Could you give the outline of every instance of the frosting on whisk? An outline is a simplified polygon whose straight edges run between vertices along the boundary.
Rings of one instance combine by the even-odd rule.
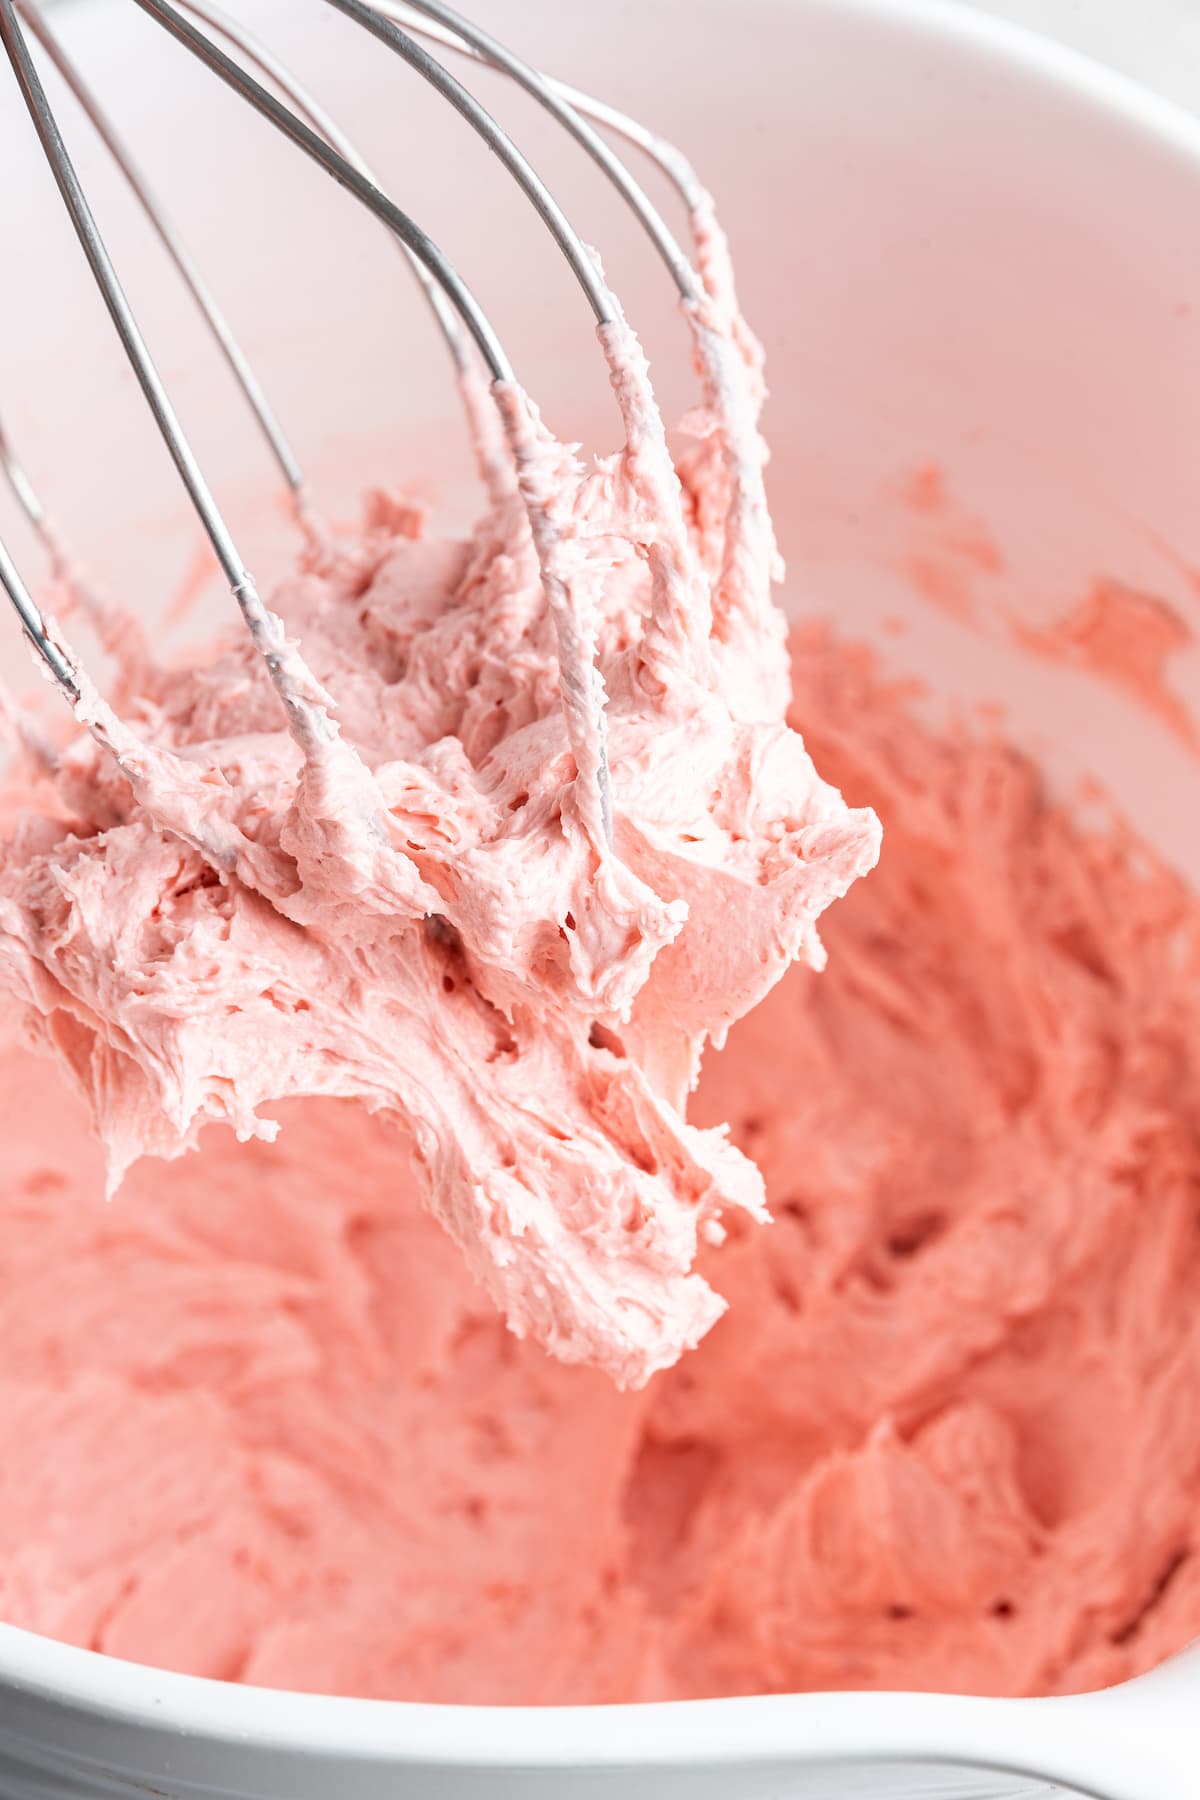
[[[269,625],[286,707],[248,641],[177,671],[145,656],[125,671],[122,727],[86,685],[76,711],[115,745],[121,770],[87,738],[65,751],[45,813],[17,827],[0,876],[0,979],[22,999],[32,1030],[67,1058],[109,1147],[113,1183],[138,1154],[178,1155],[210,1119],[248,1136],[273,1134],[272,1106],[298,1095],[350,1096],[405,1122],[428,1199],[515,1330],[635,1386],[696,1342],[723,1308],[691,1263],[728,1208],[763,1215],[761,1178],[721,1130],[697,1130],[683,1114],[703,1048],[759,999],[798,955],[819,963],[818,915],[876,860],[879,826],[821,781],[784,714],[788,678],[782,624],[769,593],[774,554],[761,494],[758,351],[735,313],[723,244],[703,219],[707,293],[689,312],[705,391],[679,471],[671,462],[640,347],[622,320],[600,328],[627,434],[620,453],[588,462],[557,441],[514,387],[497,391],[516,469],[465,543],[428,539],[413,509],[377,494],[354,543],[307,559],[276,593]],[[612,830],[601,809],[594,698],[606,694]]]

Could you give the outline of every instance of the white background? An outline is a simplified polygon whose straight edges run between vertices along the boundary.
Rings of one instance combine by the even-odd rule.
[[[1200,0],[958,0],[959,5],[972,5],[1051,35],[1119,68],[1179,102],[1200,111]]]

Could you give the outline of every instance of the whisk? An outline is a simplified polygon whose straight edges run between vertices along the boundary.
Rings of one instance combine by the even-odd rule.
[[[560,684],[582,818],[597,847],[612,845],[612,810],[601,681],[592,636],[571,605],[554,522],[530,469],[530,409],[505,350],[480,303],[436,243],[388,194],[340,126],[271,49],[239,21],[205,0],[132,0],[141,10],[362,204],[392,233],[422,284],[455,367],[491,493],[520,491],[557,637]],[[691,318],[698,361],[729,418],[730,515],[739,519],[741,547],[769,556],[760,470],[746,396],[723,343],[704,324],[705,281],[609,140],[613,137],[649,156],[668,176],[696,224],[708,199],[683,154],[619,111],[542,73],[439,0],[319,0],[348,17],[430,84],[482,138],[522,190],[566,258],[601,334],[623,328],[622,310],[595,257],[511,137],[425,44],[430,42],[506,75],[551,114],[613,184],[651,241]],[[315,750],[333,734],[323,695],[279,621],[264,603],[183,428],[90,206],[39,71],[35,44],[75,96],[177,267],[235,377],[285,484],[302,528],[312,536],[321,531],[298,459],[217,301],[143,172],[36,0],[0,0],[0,39],[84,255],[151,412],[303,750]],[[7,546],[0,539],[0,581],[46,669],[92,732],[120,756],[129,736],[99,698],[59,627],[39,606]],[[55,575],[64,577],[71,561],[10,441],[0,428],[0,461],[16,499],[42,539]],[[638,423],[662,452],[661,467],[670,470],[661,418],[652,408]]]

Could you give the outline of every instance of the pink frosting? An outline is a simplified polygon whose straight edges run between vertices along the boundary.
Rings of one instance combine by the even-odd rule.
[[[1098,578],[1082,601],[1066,615],[1041,628],[1015,624],[1014,636],[1022,646],[1048,659],[1083,669],[1131,696],[1155,715],[1191,750],[1200,749],[1196,729],[1186,704],[1171,685],[1170,666],[1173,658],[1192,643],[1194,633],[1185,619],[1167,601],[1110,578]]]
[[[429,540],[411,506],[377,493],[353,544],[312,554],[241,638],[181,670],[156,666],[133,630],[101,620],[124,661],[116,712],[87,690],[76,738],[57,749],[28,727],[0,802],[0,980],[45,1059],[0,1047],[0,1617],[104,1652],[231,1679],[421,1700],[565,1702],[875,1685],[1018,1693],[1071,1691],[1136,1674],[1200,1631],[1200,1246],[1199,907],[1138,845],[1082,835],[1012,749],[930,731],[863,653],[811,629],[795,644],[793,729],[762,485],[757,351],[737,316],[722,242],[700,215],[705,301],[688,312],[705,399],[673,468],[636,344],[619,322],[602,331],[627,447],[590,465],[551,439],[514,388],[497,391],[501,431],[469,388],[491,505],[469,542]],[[1167,637],[1160,615],[1108,596],[1063,638],[1071,657],[1156,694]],[[816,775],[798,721],[826,771],[889,833],[883,868],[830,913],[825,974],[816,920],[876,858],[879,824]]]
[[[881,867],[828,915],[828,969],[796,966],[707,1063],[692,1109],[701,1125],[725,1119],[764,1172],[773,1225],[733,1216],[725,1244],[702,1249],[702,1271],[731,1308],[696,1350],[635,1394],[514,1340],[431,1214],[394,1118],[336,1098],[286,1102],[274,1144],[213,1127],[175,1164],[144,1158],[105,1207],[102,1156],[61,1067],[14,1049],[1,1054],[0,1617],[111,1653],[212,1675],[347,1693],[470,1702],[596,1701],[847,1686],[1028,1693],[1076,1690],[1137,1674],[1200,1632],[1200,1233],[1199,904],[1131,841],[1083,835],[1045,795],[1031,764],[999,742],[938,734],[862,652],[813,628],[793,643],[795,707],[820,765],[885,821]]]
[[[0,874],[0,982],[19,1001],[32,1037],[54,1048],[82,1089],[108,1152],[110,1193],[139,1155],[178,1156],[216,1119],[245,1139],[274,1137],[278,1105],[295,1097],[351,1098],[404,1123],[427,1200],[514,1331],[634,1386],[696,1344],[723,1304],[693,1266],[699,1240],[719,1237],[726,1215],[764,1216],[761,1176],[719,1126],[701,1130],[683,1117],[702,1054],[800,958],[819,964],[818,917],[877,858],[879,825],[819,778],[798,734],[789,728],[782,618],[769,596],[775,554],[762,496],[758,352],[736,313],[723,242],[705,211],[698,220],[706,298],[687,312],[705,397],[678,473],[670,460],[639,345],[619,320],[599,332],[627,440],[621,453],[585,464],[548,434],[516,388],[495,389],[503,436],[470,390],[493,500],[469,542],[428,540],[413,509],[377,495],[353,544],[313,552],[238,640],[181,669],[158,667],[136,637],[126,645],[118,715],[88,688],[77,711],[92,734],[71,742],[6,842]]]

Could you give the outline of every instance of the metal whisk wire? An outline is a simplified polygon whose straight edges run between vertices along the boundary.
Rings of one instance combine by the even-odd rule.
[[[298,459],[262,389],[256,373],[169,214],[158,199],[133,155],[126,149],[108,114],[32,0],[16,0],[18,12],[83,110],[174,263],[247,400],[289,489],[296,496],[303,494],[304,480]]]
[[[373,0],[372,11],[391,23],[505,74],[554,117],[597,164],[633,212],[660,256],[683,299],[696,299],[700,290],[696,273],[675,237],[638,182],[602,137],[588,120],[603,124],[648,154],[672,177],[690,207],[702,190],[682,155],[631,119],[603,103],[542,73],[440,0]],[[350,10],[341,0],[330,0],[342,10]]]
[[[297,733],[310,742],[318,728],[313,709],[298,701],[285,680],[282,632],[265,608],[177,416],[100,233],[39,76],[15,10],[14,0],[0,0],[0,33],[35,128],[80,243],[144,395],[254,639],[264,658]],[[24,587],[6,549],[0,568],[0,577],[43,659],[73,701],[81,695],[80,673],[63,647],[50,636],[47,623]]]
[[[180,0],[180,10],[207,24],[235,48],[289,100],[299,115],[373,185],[381,185],[368,163],[330,113],[266,43],[242,23],[208,0]],[[458,370],[466,367],[467,345],[460,322],[435,279],[407,246],[397,240],[397,246],[421,286]]]
[[[705,199],[705,191],[689,160],[679,148],[618,108],[514,57],[506,47],[439,0],[375,0],[375,10],[421,36],[472,60],[507,74],[563,122],[626,197],[670,268],[681,292],[695,292],[695,274],[671,232],[623,163],[597,133],[578,127],[583,120],[602,127],[638,150],[661,169],[692,212]]]
[[[261,599],[180,423],[94,218],[24,35],[23,20],[82,106],[174,261],[223,353],[305,519],[306,502],[302,469],[247,360],[196,264],[100,105],[31,0],[0,0],[0,36],[56,183],[140,386],[299,739],[308,745],[327,737],[330,728],[308,672]],[[549,79],[437,0],[414,0],[408,5],[366,5],[363,0],[325,0],[400,56],[459,112],[492,149],[535,207],[570,265],[599,325],[619,319],[621,310],[599,267],[538,175],[491,115],[404,26],[507,74],[557,118],[613,182],[651,239],[685,300],[701,293],[696,272],[638,183],[583,115],[587,113],[657,159],[689,200],[697,187],[683,159],[631,119]],[[504,349],[473,294],[438,247],[388,195],[336,123],[270,50],[208,0],[134,0],[137,5],[381,220],[400,244],[419,275],[460,371],[466,367],[466,342],[472,341],[493,383],[516,386]],[[69,699],[79,701],[81,682],[73,656],[41,612],[6,546],[0,543],[0,579],[30,640]],[[31,483],[0,432],[0,466],[59,570],[62,559]],[[602,714],[598,709],[598,795],[605,836],[612,838]],[[289,107],[184,15],[201,20],[287,96]]]

